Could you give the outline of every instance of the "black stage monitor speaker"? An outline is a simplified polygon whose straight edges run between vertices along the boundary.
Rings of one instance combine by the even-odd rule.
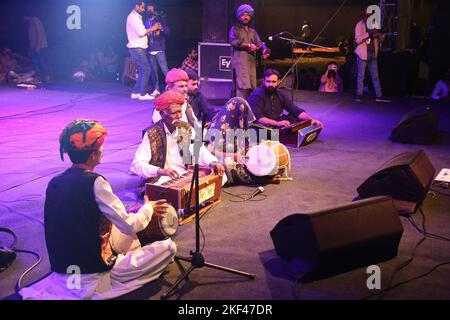
[[[228,15],[229,5],[228,0],[208,0],[203,2],[203,41],[210,42],[228,42]]]
[[[392,131],[391,139],[396,142],[410,144],[422,144],[427,145],[432,144],[436,137],[438,132],[439,121],[439,117],[436,111],[430,106],[417,108],[406,114]]]
[[[407,152],[399,154],[387,162],[357,188],[358,193],[360,198],[365,198],[383,195],[389,195],[393,197],[398,211],[409,213],[414,212],[419,208],[426,196],[435,174],[435,169],[424,151],[421,150],[416,152]]]
[[[286,265],[295,276],[303,281],[315,280],[390,259],[396,256],[398,247],[403,231],[402,225],[390,197],[377,197],[351,203],[346,205],[310,213],[293,214],[282,219],[270,233],[277,254],[287,263]]]

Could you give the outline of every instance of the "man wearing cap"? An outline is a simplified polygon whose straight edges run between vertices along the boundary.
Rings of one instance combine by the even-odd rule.
[[[267,59],[270,54],[270,51],[261,40],[256,30],[250,27],[250,23],[255,11],[249,4],[242,4],[237,10],[238,24],[232,27],[229,34],[230,43],[233,49],[232,58],[232,62],[234,77],[234,82],[236,90],[236,96],[246,99],[257,86],[256,75],[256,55],[258,51],[262,50],[262,58]]]
[[[147,201],[136,214],[128,214],[122,202],[113,192],[110,185],[104,177],[93,170],[101,162],[104,141],[107,134],[106,128],[96,121],[86,120],[76,120],[69,124],[59,136],[61,159],[66,152],[74,165],[50,181],[47,187],[44,214],[45,239],[52,273],[32,286],[22,289],[20,293],[24,299],[108,299],[117,297],[137,289],[146,283],[159,277],[176,253],[175,243],[170,239],[155,242],[142,247],[137,241],[129,251],[117,249],[123,246],[119,242],[123,235],[136,238],[136,233],[145,229],[154,215],[163,215],[167,205],[164,200],[152,203]]]
[[[188,123],[193,127],[199,126],[197,118],[194,113],[192,108],[188,102],[188,84],[189,78],[188,74],[184,70],[177,68],[173,68],[167,73],[165,81],[166,81],[166,90],[170,91],[170,90],[179,92],[183,96],[184,100],[182,104],[182,115],[181,120]],[[154,124],[161,120],[161,115],[155,107],[152,118]]]
[[[146,179],[147,183],[154,183],[161,184],[171,179],[175,179],[187,172],[186,166],[192,164],[192,156],[198,152],[198,162],[200,166],[208,166],[218,174],[224,177],[224,184],[227,177],[223,175],[225,170],[223,166],[219,163],[216,157],[212,155],[202,143],[198,146],[191,142],[195,136],[191,126],[187,123],[182,121],[182,106],[185,101],[185,97],[180,92],[173,90],[168,90],[155,99],[155,109],[160,112],[161,119],[148,129],[140,145],[137,150],[130,171]]]

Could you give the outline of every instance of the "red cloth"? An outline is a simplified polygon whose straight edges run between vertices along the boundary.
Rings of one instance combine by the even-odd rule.
[[[160,111],[168,108],[174,103],[182,105],[184,103],[185,99],[183,95],[179,92],[177,91],[171,90],[165,92],[158,97],[154,100],[156,110]]]
[[[181,69],[173,68],[167,74],[165,80],[167,84],[170,83],[174,83],[180,81],[188,81],[189,79],[188,75],[185,71]]]

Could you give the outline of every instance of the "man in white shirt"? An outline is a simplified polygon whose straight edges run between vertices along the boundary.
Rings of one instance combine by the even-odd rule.
[[[25,22],[28,22],[28,29],[29,51],[33,66],[37,75],[42,81],[46,83],[50,81],[50,76],[47,59],[47,49],[48,45],[45,30],[41,21],[41,20],[32,14],[27,12],[25,12],[23,17]]]
[[[367,27],[368,19],[372,14],[367,12],[368,8],[367,4],[361,7],[362,19],[356,24],[354,33],[356,46],[355,53],[357,56],[357,73],[356,96],[356,101],[362,101],[362,98],[364,86],[365,72],[367,67],[370,74],[375,92],[377,102],[390,102],[390,100],[383,97],[379,78],[377,57],[378,58],[380,43],[383,37],[379,29],[381,27],[374,23]]]
[[[177,91],[182,94],[185,100],[182,105],[182,115],[181,120],[188,123],[193,127],[200,126],[198,120],[192,107],[188,102],[189,95],[188,94],[188,85],[189,77],[186,71],[178,68],[172,68],[167,74],[165,79],[166,83],[166,90],[172,90]],[[152,119],[153,123],[157,123],[161,118],[159,111],[155,108],[153,112]]]
[[[156,30],[156,26],[146,29],[144,25],[142,16],[141,14],[145,12],[145,5],[144,1],[137,0],[133,0],[134,8],[128,16],[126,23],[126,30],[129,43],[127,45],[130,54],[137,67],[138,74],[135,86],[133,87],[131,97],[132,99],[147,100],[153,100],[155,96],[152,96],[148,93],[149,89],[149,80],[152,75],[152,69],[149,62],[147,50],[148,46],[148,40],[147,35]]]
[[[225,169],[218,161],[216,157],[211,154],[202,143],[197,151],[197,146],[192,143],[194,136],[192,129],[188,124],[182,121],[182,105],[185,100],[184,96],[180,93],[174,90],[169,90],[160,95],[155,101],[156,110],[160,112],[162,119],[156,123],[148,130],[144,136],[141,144],[136,151],[130,171],[146,179],[151,183],[162,183],[171,179],[175,179],[187,172],[186,166],[192,164],[192,155],[198,151],[198,161],[200,166],[208,166],[218,174],[223,176]]]
[[[94,168],[101,162],[103,146],[107,132],[106,128],[96,121],[88,120],[76,120],[67,126],[60,135],[60,151],[62,160],[64,152],[68,154],[73,164],[71,168],[51,180],[47,186],[44,214],[45,237],[52,273],[32,286],[22,289],[20,293],[24,299],[108,299],[117,297],[137,289],[146,283],[159,277],[176,254],[176,244],[170,239],[159,241],[143,246],[138,242],[136,233],[145,229],[152,219],[156,219],[158,215],[164,216],[167,206],[164,200],[152,203],[147,201],[135,215],[127,213],[121,200],[115,195],[106,179],[94,172]]]

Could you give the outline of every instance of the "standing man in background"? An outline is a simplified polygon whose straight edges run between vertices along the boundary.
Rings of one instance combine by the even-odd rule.
[[[267,59],[270,54],[270,51],[261,40],[256,30],[250,27],[250,23],[255,11],[249,4],[242,4],[237,10],[237,18],[239,19],[239,23],[231,28],[229,35],[229,39],[233,50],[232,55],[232,60],[234,79],[234,84],[236,91],[236,96],[246,99],[257,86],[256,71],[256,65],[257,63],[256,56],[258,52],[262,52],[262,58]]]
[[[23,17],[24,21],[28,23],[28,30],[29,50],[31,59],[35,70],[37,75],[41,80],[42,82],[47,83],[50,81],[50,76],[48,68],[47,57],[47,50],[48,46],[46,33],[42,23],[40,19],[34,15],[28,12],[25,12]]]
[[[304,42],[310,43],[311,42],[312,26],[306,19],[303,23],[301,30],[301,36]]]
[[[367,24],[368,18],[372,15],[367,12],[368,6],[364,4],[361,8],[362,17],[355,27],[355,42],[357,46],[354,53],[357,55],[357,76],[356,97],[356,101],[362,101],[362,98],[364,86],[365,72],[367,67],[370,74],[375,92],[377,102],[389,102],[391,101],[382,97],[382,91],[379,79],[378,67],[378,63],[377,59],[379,54],[380,42],[382,35],[379,30],[380,26],[374,24],[368,27]]]
[[[152,86],[154,90],[151,95],[154,97],[160,96],[160,88],[158,72],[158,64],[165,78],[168,72],[167,58],[165,53],[166,47],[166,39],[170,34],[170,30],[163,17],[157,12],[155,3],[151,3],[147,5],[147,12],[149,17],[144,24],[146,28],[154,29],[155,30],[148,34],[148,44],[149,42],[148,50],[150,54],[150,59],[152,70]]]
[[[136,83],[133,87],[131,97],[132,99],[147,100],[153,100],[155,96],[151,96],[148,92],[149,86],[148,84],[152,71],[147,55],[148,41],[147,35],[157,30],[157,27],[146,29],[143,22],[142,15],[145,10],[145,3],[141,0],[133,0],[133,9],[127,18],[126,25],[127,36],[129,41],[127,45],[130,54],[137,67],[137,74],[138,72]]]

